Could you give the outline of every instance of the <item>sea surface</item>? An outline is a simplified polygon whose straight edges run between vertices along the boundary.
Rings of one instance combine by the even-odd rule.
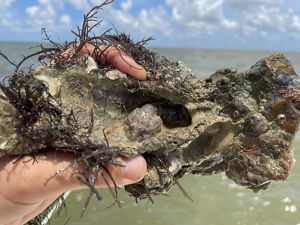
[[[111,206],[113,200],[107,190],[102,191],[104,199],[99,202],[93,199],[84,217],[79,218],[88,193],[84,191],[73,192],[66,201],[67,210],[62,212],[51,221],[51,225],[63,225],[69,219],[68,224],[75,225],[171,225],[300,225],[300,139],[298,134],[295,144],[295,155],[296,161],[292,173],[286,182],[273,183],[267,191],[256,193],[238,186],[223,174],[208,176],[186,176],[179,181],[192,198],[193,203],[184,197],[177,187],[173,187],[168,196],[154,197],[154,205],[147,201],[143,201],[138,204],[124,191],[120,189],[120,198],[125,203],[123,207]],[[261,58],[269,55],[273,52],[253,51],[241,51],[194,49],[165,49],[157,48],[156,51],[175,60],[180,60],[190,66],[200,79],[206,78],[220,68],[227,67],[236,67],[240,72],[248,68]],[[34,50],[29,47],[38,45],[33,43],[0,43],[0,50],[12,59],[18,59]],[[286,55],[290,60],[300,75],[300,53],[285,52]],[[12,69],[4,60],[0,59],[0,73],[2,77],[9,75]],[[30,66],[34,64],[34,60],[26,64]]]

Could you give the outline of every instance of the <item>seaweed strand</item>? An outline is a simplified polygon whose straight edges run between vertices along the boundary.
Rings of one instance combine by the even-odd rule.
[[[8,58],[5,54],[0,51],[0,56],[3,58],[12,65],[16,67],[18,65],[16,64]]]
[[[165,170],[169,176],[178,187],[180,189],[184,196],[185,197],[191,201],[192,203],[193,201],[193,200],[186,191],[183,187],[178,181],[172,174],[166,166],[162,161],[163,160],[159,159],[156,155],[155,158],[162,166]]]
[[[55,51],[53,52],[61,52],[61,49],[57,47],[53,47],[51,48],[45,48],[39,51],[23,57],[23,58],[16,66],[14,73],[17,74],[19,70],[19,69],[24,62],[33,57],[38,55],[47,53]]]
[[[78,26],[77,31],[77,36],[79,37],[79,41],[80,41],[79,45],[76,49],[75,53],[78,54],[82,48],[87,42],[87,40],[88,36],[92,29],[101,24],[101,21],[98,21],[97,20],[98,19],[94,16],[97,14],[98,10],[107,5],[111,4],[114,1],[112,0],[105,0],[102,4],[95,6],[86,14],[85,13],[84,18],[81,29]],[[92,22],[96,20],[97,22],[96,23],[94,26],[90,27],[88,23]],[[76,35],[76,32],[72,32],[75,33]]]

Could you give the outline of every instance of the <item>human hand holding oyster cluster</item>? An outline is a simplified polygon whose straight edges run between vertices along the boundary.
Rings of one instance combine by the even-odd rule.
[[[1,187],[0,198],[0,224],[11,225],[17,225],[26,223],[40,214],[56,200],[61,194],[65,192],[88,187],[77,179],[76,174],[82,170],[80,163],[71,167],[67,170],[58,174],[53,177],[56,172],[70,165],[76,159],[72,153],[65,151],[53,151],[49,150],[20,158],[18,156],[4,157],[0,158],[0,183]],[[110,165],[106,167],[109,172],[113,177],[116,185],[121,186],[126,185],[140,181],[144,176],[146,172],[146,162],[142,156],[138,156],[131,159],[125,158],[118,158],[118,162],[124,166],[118,167]],[[110,48],[107,53],[110,57],[108,63],[114,67],[140,80],[145,79],[146,75],[145,70],[134,62],[132,58],[128,58],[127,63],[124,65],[122,57],[129,57],[124,53],[115,57],[115,48]],[[87,45],[82,48],[79,55],[92,55],[93,50],[92,47]],[[95,186],[99,188],[109,187],[103,177],[99,176]],[[62,56],[67,59],[70,52],[74,51],[74,47],[70,47]],[[114,185],[106,173],[106,178],[112,186]],[[96,61],[105,59],[97,59],[95,54],[94,56]],[[3,107],[7,104],[1,101]]]
[[[4,94],[1,99],[3,106],[0,110],[1,126],[0,143],[2,156],[38,154],[38,162],[43,161],[43,154],[50,151],[51,162],[58,162],[60,168],[50,177],[46,184],[60,181],[64,174],[73,174],[76,168],[76,184],[85,185],[90,188],[92,194],[101,200],[97,181],[102,180],[109,188],[115,203],[120,204],[116,187],[121,183],[114,171],[124,171],[124,162],[120,161],[120,157],[137,157],[141,169],[132,180],[138,181],[145,172],[147,162],[147,173],[141,181],[125,186],[125,190],[136,199],[148,198],[152,201],[151,195],[166,194],[173,185],[177,185],[186,197],[190,198],[177,180],[186,174],[210,175],[223,172],[236,183],[256,191],[267,188],[272,181],[284,181],[290,173],[294,161],[292,148],[300,117],[300,80],[290,63],[283,54],[277,53],[259,61],[248,70],[239,74],[236,69],[229,68],[221,69],[204,81],[199,81],[190,69],[181,62],[174,62],[146,48],[148,38],[136,43],[126,34],[111,35],[106,32],[99,36],[89,36],[89,22],[94,21],[95,7],[84,18],[83,26],[76,35],[80,42],[69,49],[58,44],[48,49],[43,48],[41,52],[50,57],[52,65],[39,67],[25,72],[19,69],[22,62],[17,65],[15,72],[6,85],[0,86]],[[71,163],[62,163],[55,157],[62,154],[73,155]],[[135,79],[125,74],[132,74]],[[84,54],[89,53],[92,57]]]

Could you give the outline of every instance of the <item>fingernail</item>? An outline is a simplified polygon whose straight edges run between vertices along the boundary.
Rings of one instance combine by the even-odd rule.
[[[147,76],[147,72],[146,71],[142,66],[141,69],[136,70],[135,73],[135,77],[140,80],[146,80]]]
[[[130,66],[130,70],[131,70],[130,74],[136,78],[140,80],[146,80],[146,78],[147,74],[145,69],[142,66],[135,62],[135,60],[131,57],[126,55],[122,55],[122,60]]]
[[[138,156],[133,158],[124,160],[124,165],[125,165],[123,177],[128,181],[128,184],[137,182],[141,180],[144,177],[147,170],[146,163],[145,159],[141,156]]]

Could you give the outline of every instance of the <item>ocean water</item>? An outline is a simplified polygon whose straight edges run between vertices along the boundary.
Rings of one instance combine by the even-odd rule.
[[[175,187],[170,191],[169,196],[154,197],[154,205],[147,201],[143,201],[138,204],[124,191],[120,189],[120,199],[126,203],[121,209],[116,206],[110,207],[112,203],[112,198],[106,189],[101,190],[105,199],[99,202],[93,199],[84,217],[80,218],[81,211],[85,203],[86,191],[76,191],[69,196],[66,202],[67,210],[58,215],[51,221],[51,225],[63,225],[68,218],[71,225],[134,225],[138,224],[149,225],[261,225],[300,225],[300,138],[297,137],[294,148],[296,161],[292,173],[286,182],[273,183],[267,191],[256,193],[239,186],[229,180],[222,174],[211,176],[186,176],[179,181],[192,198],[193,202],[183,197],[182,193]],[[218,69],[224,67],[236,67],[240,72],[248,68],[261,58],[270,55],[272,52],[192,49],[154,49],[164,55],[182,61],[191,67],[196,74],[202,79],[207,77]],[[20,58],[33,50],[28,47],[37,45],[30,43],[0,43],[0,50],[13,59]],[[300,75],[300,53],[291,53],[286,54]],[[0,73],[1,77],[9,75],[12,69],[5,60],[0,59]],[[27,65],[33,64],[35,60],[31,60]]]

